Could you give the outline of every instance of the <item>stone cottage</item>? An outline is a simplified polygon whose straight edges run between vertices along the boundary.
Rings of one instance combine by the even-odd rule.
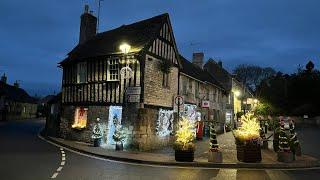
[[[152,149],[167,145],[170,140],[170,134],[173,129],[173,99],[178,93],[178,73],[181,65],[171,24],[169,14],[164,14],[107,31],[100,33],[96,33],[97,18],[89,12],[87,5],[81,19],[79,43],[59,65],[63,69],[62,90],[62,107],[60,129],[60,136],[64,138],[87,142],[91,142],[92,129],[98,117],[104,131],[104,143],[112,145],[112,134],[115,128],[114,123],[121,123],[125,129],[127,136],[126,145],[142,150]]]
[[[34,118],[36,117],[37,109],[37,100],[31,97],[26,91],[19,87],[19,83],[15,81],[14,85],[11,85],[7,83],[7,78],[5,74],[1,77],[0,86],[0,121],[13,120],[23,119]]]
[[[214,121],[216,122],[216,126],[218,131],[223,132],[223,128],[225,124],[226,103],[227,99],[227,94],[223,87],[207,70],[203,69],[204,59],[204,53],[194,53],[193,56],[192,62],[189,61],[182,56],[180,56],[182,66],[179,77],[179,94],[184,96],[186,108],[194,108],[190,111],[195,111],[201,113],[201,119],[205,124],[206,129],[208,134],[209,126],[209,122]]]

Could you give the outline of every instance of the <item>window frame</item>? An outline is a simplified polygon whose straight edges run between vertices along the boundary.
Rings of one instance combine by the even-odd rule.
[[[111,57],[113,58],[108,58],[107,63],[107,81],[120,81],[120,58],[118,57]],[[112,75],[118,78],[111,78]],[[111,71],[114,71],[113,75],[112,73],[111,75]],[[112,67],[112,68],[113,69],[109,69],[111,68]],[[113,67],[112,66],[114,66],[116,67]]]

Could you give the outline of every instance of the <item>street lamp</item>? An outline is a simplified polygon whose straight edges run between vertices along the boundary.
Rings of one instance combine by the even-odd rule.
[[[240,90],[239,92],[238,90],[234,92],[235,96],[238,97],[239,97],[241,93],[240,94]]]

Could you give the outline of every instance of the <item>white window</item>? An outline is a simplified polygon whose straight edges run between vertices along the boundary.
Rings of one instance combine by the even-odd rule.
[[[119,58],[111,58],[110,60],[109,58],[108,65],[108,69],[107,80],[110,81],[118,81],[119,79]]]
[[[87,80],[87,67],[86,62],[80,62],[82,63],[78,63],[77,66],[77,83],[85,83]]]

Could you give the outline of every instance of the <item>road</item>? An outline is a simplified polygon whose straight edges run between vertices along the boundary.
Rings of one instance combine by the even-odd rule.
[[[194,179],[236,179],[240,180],[277,179],[319,179],[320,170],[301,170],[297,171],[265,170],[248,170],[226,169],[209,169],[187,168],[163,167],[138,165],[115,162],[86,156],[66,150],[63,150],[38,138],[37,134],[44,125],[44,121],[38,120],[26,120],[22,121],[16,121],[5,123],[0,123],[0,180],[42,180],[51,178],[69,180],[94,180],[125,179],[129,180],[133,179],[144,179],[148,180],[155,179],[163,180],[168,179],[179,179],[183,180]],[[320,159],[320,141],[315,137],[320,137],[320,129],[310,128],[305,128],[301,139],[302,147],[306,147],[304,152],[310,154],[314,154]]]

